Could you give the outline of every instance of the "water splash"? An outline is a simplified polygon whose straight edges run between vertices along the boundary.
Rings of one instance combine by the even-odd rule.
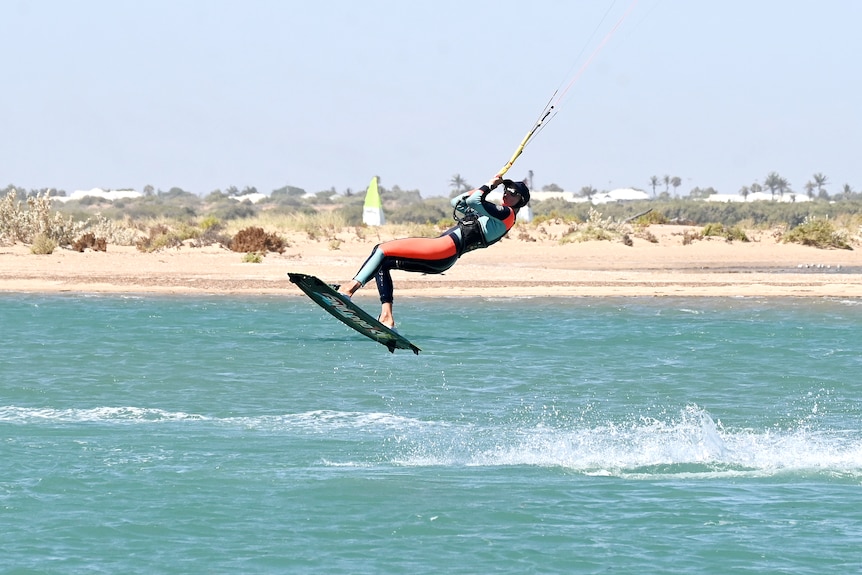
[[[520,466],[554,467],[578,473],[636,478],[742,476],[767,476],[785,473],[812,473],[862,478],[862,429],[816,430],[807,421],[794,428],[746,429],[726,429],[702,408],[691,404],[672,417],[633,416],[627,420],[593,424],[565,421],[565,425],[555,425],[544,416],[539,420],[480,425],[475,423],[429,421],[383,412],[316,410],[298,413],[244,417],[223,417],[142,407],[99,407],[87,409],[65,409],[0,406],[0,422],[24,425],[74,424],[99,422],[111,425],[178,423],[185,425],[209,425],[270,433],[323,437],[366,444],[346,461],[329,456],[322,458],[324,465],[349,467],[385,463],[398,466],[491,467]]]
[[[557,467],[586,474],[620,476],[634,478],[654,478],[685,475],[708,476],[736,475],[759,476],[804,472],[862,475],[862,430],[816,431],[806,428],[780,431],[726,430],[704,410],[696,406],[689,406],[676,418],[665,420],[644,417],[622,422],[571,429],[550,428],[544,425],[506,429],[473,430],[458,437],[417,437],[392,460],[399,465],[483,466],[528,466]]]

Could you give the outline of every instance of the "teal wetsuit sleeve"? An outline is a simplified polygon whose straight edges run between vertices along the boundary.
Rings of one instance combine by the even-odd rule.
[[[383,251],[378,245],[374,249],[369,257],[354,278],[357,281],[363,286],[376,274],[383,262],[385,255]]]
[[[458,209],[462,212],[466,207],[465,199],[470,196],[473,192],[468,192],[466,193],[460,194],[454,197],[450,201],[450,205],[454,208]]]

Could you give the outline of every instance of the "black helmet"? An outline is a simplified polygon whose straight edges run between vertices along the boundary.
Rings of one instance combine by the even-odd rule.
[[[515,208],[520,208],[526,205],[530,200],[530,191],[524,182],[517,182],[510,180],[503,180],[504,189],[505,189],[520,196],[521,200]]]

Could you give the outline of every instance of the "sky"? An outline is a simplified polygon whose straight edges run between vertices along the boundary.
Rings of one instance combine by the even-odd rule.
[[[827,175],[829,193],[839,193],[845,184],[862,192],[862,104],[862,2],[851,0],[517,0],[330,0],[326,2],[283,0],[3,0],[0,9],[0,185],[67,190],[177,188],[203,195],[217,189],[254,187],[265,194],[289,184],[309,191],[362,191],[376,174],[384,187],[420,191],[423,197],[449,194],[454,174],[479,187],[502,168],[550,100],[557,103],[556,113],[528,145],[507,175],[518,180],[532,172],[536,190],[553,183],[568,191],[630,187],[651,191],[650,177],[681,177],[680,195],[698,186],[732,194],[775,171],[799,194],[815,172]]]

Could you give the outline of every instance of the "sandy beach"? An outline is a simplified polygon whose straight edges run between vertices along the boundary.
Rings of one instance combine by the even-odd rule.
[[[714,237],[683,245],[683,226],[650,226],[657,243],[635,237],[632,247],[619,242],[599,241],[561,244],[552,231],[514,234],[491,248],[466,254],[459,263],[444,275],[424,275],[393,271],[397,297],[430,296],[762,296],[862,297],[862,257],[858,250],[827,250],[777,242],[770,232],[751,233],[752,242],[730,242]],[[377,242],[391,238],[385,227],[361,237],[347,229],[336,240],[310,240],[303,234],[288,236],[288,247],[282,254],[268,253],[261,263],[244,263],[242,254],[214,246],[199,248],[189,246],[146,254],[133,247],[108,245],[107,252],[80,252],[59,248],[49,255],[33,255],[25,245],[0,246],[0,292],[156,293],[165,294],[302,294],[286,277],[288,271],[312,274],[336,284],[351,279]],[[376,299],[376,289],[371,284],[357,294],[358,298]]]

